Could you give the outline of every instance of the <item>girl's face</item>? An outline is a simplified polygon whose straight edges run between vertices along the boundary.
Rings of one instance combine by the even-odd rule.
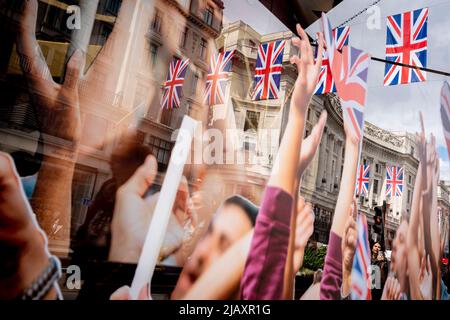
[[[376,243],[375,243],[372,250],[374,254],[378,254],[381,249],[381,248],[380,244]]]

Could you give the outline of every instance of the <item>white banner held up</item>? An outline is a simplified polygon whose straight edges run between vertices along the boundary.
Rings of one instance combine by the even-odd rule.
[[[140,257],[131,286],[131,298],[136,300],[141,289],[148,284],[150,285],[154,270],[165,235],[170,216],[178,189],[182,176],[184,167],[190,152],[192,142],[198,122],[188,116],[184,116],[181,126],[179,130],[176,142],[172,152],[167,171],[154,212]]]

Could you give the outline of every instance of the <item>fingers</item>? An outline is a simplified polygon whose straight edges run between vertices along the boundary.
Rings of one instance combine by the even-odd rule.
[[[298,197],[297,208],[297,214],[299,215],[302,211],[304,208],[306,203],[304,198],[300,196]]]
[[[316,69],[317,74],[319,74],[322,66],[323,57],[324,45],[324,40],[323,35],[320,31],[318,34],[318,38],[319,44],[317,56]]]
[[[313,57],[312,48],[309,42],[309,37],[299,23],[298,25],[297,23],[296,27],[298,35],[301,37],[302,43],[303,45],[304,43],[304,51],[302,51],[302,57],[305,53],[307,56],[308,61],[313,61]]]
[[[128,192],[136,194],[142,197],[150,186],[151,186],[156,176],[157,172],[157,164],[156,160],[153,155],[148,155],[143,165],[140,166],[131,177],[123,186],[119,188],[118,193],[124,192]]]
[[[311,137],[312,135],[316,144],[319,144],[321,140],[326,123],[327,119],[327,112],[328,111],[324,110],[321,115],[317,123],[314,127],[311,133]]]
[[[25,0],[23,10],[19,19],[20,28],[18,33],[16,50],[20,58],[20,63],[22,70],[27,77],[32,77],[32,80],[44,79],[48,81],[53,81],[51,74],[36,39],[36,20],[38,8],[38,4],[37,0]],[[33,82],[32,81],[30,89],[38,89],[34,87],[38,84]]]
[[[80,78],[80,76],[84,69],[85,61],[85,56],[81,50],[77,49],[72,56],[69,61],[67,65],[66,74],[65,79],[64,86],[69,89],[76,89]]]
[[[0,151],[0,183],[1,189],[5,189],[4,188],[9,186],[14,185],[14,187],[18,187],[19,181],[19,176],[16,170],[14,162],[11,156],[8,154]]]
[[[130,287],[126,286],[122,286],[124,287],[121,287],[111,294],[110,299],[110,300],[121,301],[127,300],[131,300]]]

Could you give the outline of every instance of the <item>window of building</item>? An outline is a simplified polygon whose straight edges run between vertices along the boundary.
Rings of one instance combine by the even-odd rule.
[[[196,92],[199,79],[199,75],[198,74],[194,74],[192,84],[192,94],[195,94]]]
[[[157,9],[155,9],[155,14],[152,23],[152,30],[158,33],[162,32],[161,31],[162,20],[162,16],[159,10]]]
[[[160,123],[165,125],[170,126],[171,122],[172,115],[172,111],[173,110],[164,108],[162,111],[160,122]]]
[[[412,182],[412,176],[410,175],[408,175],[408,183],[411,184]],[[408,200],[408,202],[409,202],[409,201]]]
[[[179,45],[181,48],[185,48],[186,47],[187,39],[188,30],[186,27],[185,29],[181,31],[180,36],[180,41]]]
[[[200,56],[203,60],[206,56],[207,46],[207,42],[203,37],[200,42]]]
[[[59,30],[61,27],[62,14],[65,12],[63,11],[58,8],[54,6],[49,6],[45,17],[45,21],[48,26]]]
[[[407,204],[410,204],[411,196],[411,192],[412,191],[408,190],[407,195]]]
[[[155,157],[158,163],[158,170],[162,171],[166,169],[169,162],[171,150],[172,150],[173,144],[170,142],[154,137],[150,137],[148,143],[151,149],[152,149],[152,153]]]
[[[249,40],[248,44],[250,48],[251,52],[252,53],[256,53],[257,51],[257,46],[255,42],[251,40]]]
[[[377,194],[376,195],[378,194],[378,190],[379,180],[375,179],[374,178],[373,185],[373,194]]]
[[[207,7],[204,12],[204,22],[210,26],[212,26],[213,22],[214,13],[214,9],[210,6],[207,6]]]
[[[100,39],[100,43],[101,45],[106,43],[107,40],[112,31],[112,29],[109,25],[103,24],[101,28]]]
[[[150,60],[152,67],[155,67],[157,60],[158,49],[158,45],[157,45],[153,43],[151,44],[150,45]]]
[[[115,15],[117,15],[120,7],[121,1],[122,0],[108,0],[106,6],[106,10]]]
[[[259,112],[251,111],[247,110],[246,115],[245,123],[244,127],[244,131],[248,131],[248,130],[252,129],[256,131],[258,127],[259,121]]]
[[[246,137],[244,141],[244,149],[247,151],[255,151],[256,147],[256,144],[250,139],[248,138],[250,137]]]
[[[376,164],[375,165],[375,172],[379,174],[380,172],[381,174],[381,167],[378,163]]]

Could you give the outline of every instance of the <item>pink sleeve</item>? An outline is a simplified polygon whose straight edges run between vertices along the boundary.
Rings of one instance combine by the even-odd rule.
[[[283,285],[285,266],[289,244],[290,224],[293,200],[291,195],[279,188],[267,186],[262,202],[260,211],[257,218],[253,237],[243,276],[241,282],[241,297],[245,300],[274,300],[283,298]]]
[[[342,261],[341,242],[341,238],[333,232],[330,232],[330,237],[326,255],[320,288],[320,300],[341,300],[342,271]]]

